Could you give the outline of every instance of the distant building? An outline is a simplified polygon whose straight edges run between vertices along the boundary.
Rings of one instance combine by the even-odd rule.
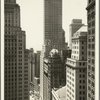
[[[50,52],[50,57],[49,58],[44,60],[44,83],[43,83],[45,87],[43,88],[44,94],[44,100],[52,100],[52,93],[51,95],[52,88],[58,88],[62,86],[63,86],[64,83],[62,82],[64,81],[63,78],[63,73],[62,75],[63,72],[62,63],[60,55],[58,54],[58,50],[54,49]]]
[[[87,8],[87,17],[88,27],[88,31],[87,38],[88,36],[87,41],[87,61],[88,59],[87,66],[87,74],[88,72],[87,77],[87,91],[88,89],[87,94],[87,100],[98,100],[96,99],[95,98],[95,93],[98,91],[95,91],[95,80],[97,76],[95,78],[95,68],[97,68],[97,66],[95,66],[95,43],[96,45],[95,41],[96,37],[95,39],[96,32],[95,34],[95,17],[96,9],[95,11],[96,7],[95,8],[96,3],[95,5],[96,0],[88,0],[88,4],[86,10]]]
[[[32,47],[29,51],[29,77],[30,81],[29,79],[30,84],[29,82],[30,86],[30,90],[33,91],[34,91],[34,75],[35,77],[34,72],[34,62],[35,64],[34,55],[34,51]]]
[[[35,63],[35,68],[34,73],[35,71],[35,77],[40,78],[40,57],[41,51],[37,51],[34,55]]]
[[[82,19],[73,19],[71,24],[70,25],[69,40],[69,48],[72,49],[72,38],[75,32],[79,30],[80,28],[81,27],[85,24],[82,24]]]
[[[87,26],[83,25],[85,26],[83,26],[73,35],[72,40],[72,51],[71,58],[67,58],[66,67],[66,87],[67,89],[66,90],[67,94],[66,98],[67,96],[67,100],[87,100]]]

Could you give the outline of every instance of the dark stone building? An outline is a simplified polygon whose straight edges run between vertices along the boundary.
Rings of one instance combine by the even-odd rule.
[[[35,73],[35,77],[40,78],[40,57],[41,51],[36,51],[38,52],[34,53],[35,66],[34,73]]]
[[[29,57],[29,50],[26,49],[26,38],[25,31],[22,30],[20,24],[20,7],[16,2],[16,0],[4,0],[4,26],[5,24],[4,31],[4,99],[7,100],[29,100],[29,74],[28,65],[29,60],[28,55]]]

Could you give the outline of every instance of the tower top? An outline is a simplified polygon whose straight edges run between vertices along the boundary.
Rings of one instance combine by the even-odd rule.
[[[12,3],[10,4],[15,4],[16,2],[16,0],[5,0],[5,4]]]

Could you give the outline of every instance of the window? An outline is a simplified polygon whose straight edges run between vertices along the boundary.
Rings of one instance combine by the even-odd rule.
[[[83,83],[85,83],[85,80],[83,80]]]
[[[79,86],[80,89],[83,87]]]
[[[82,41],[82,44],[84,44],[84,41]]]
[[[91,1],[92,0],[89,0],[89,4]]]
[[[92,67],[92,71],[94,71],[94,67]]]
[[[85,64],[85,62],[83,62],[83,67]]]
[[[95,55],[95,53],[93,51],[92,54],[93,58]]]
[[[82,48],[83,49],[84,49],[83,45]]]
[[[83,91],[83,94],[85,94],[85,91]]]
[[[82,93],[80,90],[80,95]]]
[[[96,63],[95,62],[93,58],[92,60],[92,64]]]
[[[82,60],[84,60],[84,57],[82,57]]]
[[[81,80],[78,82],[81,83]]]
[[[95,29],[93,29],[92,32],[93,35],[95,33]]]
[[[79,71],[81,72],[81,68]]]
[[[83,86],[83,89],[85,89],[85,86]]]
[[[93,43],[92,45],[92,49],[96,48],[95,47]]]
[[[82,55],[84,55],[84,52],[82,52]]]

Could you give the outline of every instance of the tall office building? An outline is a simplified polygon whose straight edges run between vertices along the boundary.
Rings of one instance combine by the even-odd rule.
[[[41,64],[40,69],[40,95],[43,100],[43,88],[45,88],[45,86],[43,84],[44,79],[43,78],[43,59],[46,57],[48,57],[50,51],[55,48],[56,49],[60,52],[61,50],[65,49],[65,33],[62,27],[62,0],[44,0],[44,40],[43,49],[41,53],[41,59],[40,63],[41,61],[40,66]]]
[[[71,24],[70,25],[69,40],[69,46],[71,50],[72,48],[72,38],[75,32],[79,30],[81,27],[82,26],[85,24],[82,24],[82,19],[73,19]]]
[[[4,96],[5,100],[29,100],[29,83],[28,78],[29,80],[28,68],[28,64],[29,60],[28,56],[29,54],[29,50],[26,50],[26,40],[25,31],[22,31],[20,25],[20,8],[18,4],[16,4],[16,0],[5,0],[4,9],[4,23],[5,27],[4,32],[4,65],[5,63],[4,68]]]
[[[66,94],[67,100],[88,100],[87,97],[87,26],[83,26],[73,35],[72,42],[72,53],[71,58],[67,58],[66,67],[66,88],[67,90],[66,89],[67,96]]]
[[[54,48],[59,50],[60,51],[65,48],[65,35],[64,37],[65,33],[64,30],[62,28],[62,0],[44,0],[44,4],[45,8],[44,13],[45,13],[44,17],[45,17],[44,21],[45,19],[44,34],[44,38],[45,52],[45,56],[48,56],[49,52]]]
[[[95,0],[88,0],[88,5],[86,9],[87,9],[87,14],[88,18],[87,16],[88,28],[87,43],[87,61],[88,59],[87,68],[87,74],[88,72],[87,77],[87,84],[88,82],[87,87],[87,91],[88,89],[87,94],[88,92],[87,96],[87,100],[95,100]]]

